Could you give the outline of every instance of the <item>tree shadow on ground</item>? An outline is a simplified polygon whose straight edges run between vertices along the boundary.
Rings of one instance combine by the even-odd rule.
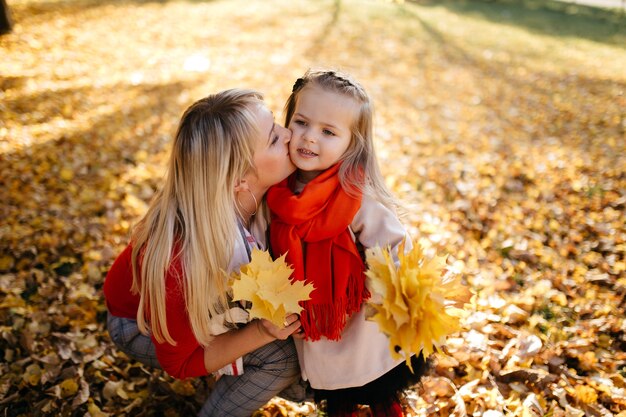
[[[169,0],[110,0],[106,1],[92,0],[42,0],[26,3],[22,3],[13,5],[9,4],[9,8],[12,18],[14,24],[18,23],[22,24],[29,21],[45,19],[49,15],[58,15],[69,16],[89,10],[104,7],[111,5],[126,5],[133,4],[137,5],[148,4],[163,4],[173,2]],[[177,0],[192,3],[207,3],[214,2],[217,0]]]
[[[143,148],[149,153],[162,151],[166,145],[156,136],[162,123],[174,124],[172,110],[178,107],[175,103],[182,92],[192,87],[194,80],[163,85],[155,84],[142,84],[138,85],[118,84],[101,87],[83,87],[19,94],[4,103],[6,114],[17,114],[28,117],[32,122],[43,124],[60,117],[59,106],[68,105],[75,114],[61,115],[62,119],[69,121],[74,117],[91,118],[75,127],[57,128],[60,132],[46,141],[25,146],[18,150],[3,154],[0,159],[0,186],[6,190],[19,184],[19,194],[7,194],[1,205],[4,211],[9,210],[20,216],[22,222],[29,222],[28,215],[36,213],[21,205],[25,202],[37,202],[33,207],[40,214],[58,207],[67,209],[75,196],[68,191],[68,183],[59,178],[61,167],[68,163],[80,161],[80,168],[74,173],[73,180],[96,187],[107,187],[124,173],[138,164],[133,155]],[[82,213],[88,223],[91,216],[97,217],[106,213],[105,201],[93,203],[90,209]],[[0,250],[6,253],[19,253],[20,249],[3,240]],[[124,103],[119,94],[122,90],[129,96],[137,97],[136,102]],[[104,99],[94,103],[93,97],[116,97],[117,103],[108,102]],[[101,106],[108,110],[100,112],[90,112],[92,106]],[[24,170],[24,160],[33,168],[30,172]],[[69,248],[76,253],[82,252],[81,248]],[[79,115],[88,112],[91,116]],[[37,232],[46,232],[41,227]]]
[[[342,0],[334,0],[334,3],[331,16],[321,32],[311,43],[305,55],[314,61],[319,57],[328,38],[333,29],[335,29],[341,13]]]
[[[536,33],[558,37],[575,37],[626,48],[626,15],[622,12],[597,8],[581,5],[576,5],[550,0],[445,0],[441,1],[427,0],[414,0],[413,3],[428,7],[443,7],[457,14],[472,16],[498,23],[520,27]]]
[[[450,67],[459,67],[472,74],[476,80],[487,79],[496,79],[498,88],[494,91],[484,92],[481,105],[488,107],[495,117],[494,123],[505,125],[517,132],[524,132],[526,120],[534,120],[540,113],[545,122],[538,125],[532,135],[526,135],[535,147],[547,140],[558,140],[564,147],[578,150],[583,152],[596,151],[602,147],[607,157],[618,160],[622,158],[610,148],[605,148],[606,137],[623,137],[626,114],[623,107],[626,103],[622,93],[626,90],[626,82],[620,80],[590,77],[583,74],[563,74],[526,68],[531,77],[520,77],[513,71],[509,62],[490,59],[469,51],[460,43],[424,19],[416,9],[404,8],[403,17],[418,22],[431,39],[430,45],[438,50]],[[506,96],[510,102],[515,102],[522,108],[534,110],[537,114],[516,115],[499,101]],[[587,107],[583,109],[559,105],[559,100],[564,97]],[[612,97],[602,109],[592,105],[594,96],[600,102],[606,97]],[[530,78],[541,82],[528,82]],[[516,64],[523,66],[523,62]],[[602,136],[596,133],[603,132]]]

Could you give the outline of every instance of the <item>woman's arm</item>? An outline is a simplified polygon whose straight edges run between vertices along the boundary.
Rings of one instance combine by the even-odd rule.
[[[209,345],[204,350],[204,363],[207,373],[212,373],[233,362],[238,358],[259,348],[277,339],[285,339],[298,330],[301,326],[300,321],[297,315],[293,314],[287,317],[287,322],[291,324],[284,328],[280,328],[265,320],[254,320],[241,329],[234,330],[215,336]]]
[[[276,339],[285,339],[300,328],[300,322],[297,315],[293,314],[287,317],[287,322],[291,324],[283,329],[277,327],[265,320],[255,320],[249,323],[245,327],[215,336],[206,348],[200,345],[194,335],[190,323],[184,299],[177,276],[181,273],[172,268],[166,279],[166,309],[168,331],[177,344],[173,345],[166,342],[159,343],[152,337],[156,350],[157,358],[163,369],[172,376],[180,379],[207,375],[233,362],[238,358]]]

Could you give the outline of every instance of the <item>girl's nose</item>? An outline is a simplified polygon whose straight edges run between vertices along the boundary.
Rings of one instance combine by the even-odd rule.
[[[309,130],[307,130],[303,133],[302,137],[303,137],[305,141],[313,143],[315,140],[314,134]]]

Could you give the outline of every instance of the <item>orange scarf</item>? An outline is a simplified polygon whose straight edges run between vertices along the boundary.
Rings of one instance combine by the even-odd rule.
[[[270,240],[275,257],[287,253],[286,261],[294,266],[293,279],[313,283],[316,289],[311,294],[311,299],[300,304],[305,308],[301,314],[301,320],[307,340],[318,340],[322,335],[332,340],[339,340],[347,319],[353,313],[359,311],[362,304],[370,295],[365,286],[365,266],[348,228],[360,208],[362,196],[352,197],[345,192],[341,186],[338,175],[339,163],[308,183],[300,194],[294,194],[289,186],[293,176],[272,187],[267,193],[267,202],[272,213],[270,229]]]

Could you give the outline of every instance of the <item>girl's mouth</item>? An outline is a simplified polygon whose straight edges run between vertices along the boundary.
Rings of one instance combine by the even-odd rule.
[[[297,150],[298,154],[299,154],[304,157],[313,157],[318,156],[317,154],[309,150],[302,148],[298,148]]]

